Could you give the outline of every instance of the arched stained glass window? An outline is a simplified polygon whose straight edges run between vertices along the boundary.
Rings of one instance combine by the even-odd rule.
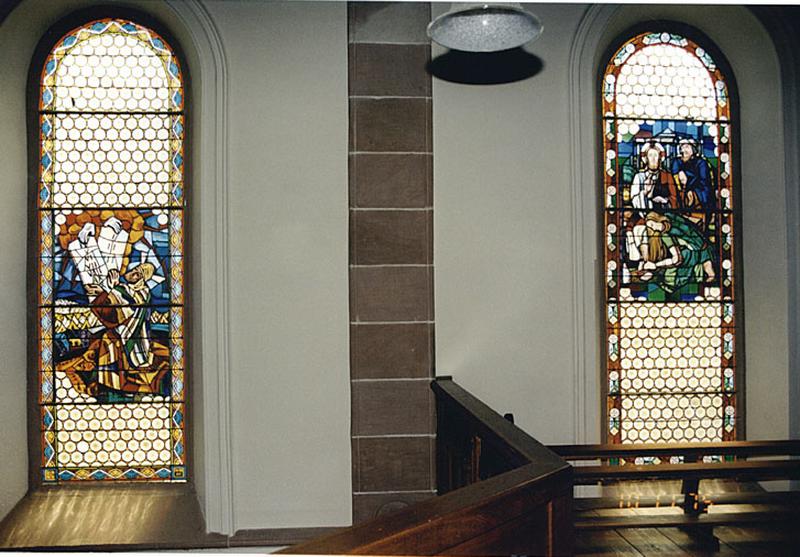
[[[92,21],[65,34],[48,55],[42,68],[39,94],[40,158],[37,198],[39,231],[38,334],[42,482],[54,483],[78,480],[186,480],[185,441],[183,307],[183,184],[184,100],[181,69],[176,55],[157,33],[132,21],[111,18]]]
[[[723,441],[736,439],[736,319],[734,240],[734,199],[731,108],[727,80],[710,54],[686,37],[661,31],[641,33],[627,41],[613,55],[602,77],[602,99],[605,298],[606,314],[607,434],[611,443],[686,442]]]

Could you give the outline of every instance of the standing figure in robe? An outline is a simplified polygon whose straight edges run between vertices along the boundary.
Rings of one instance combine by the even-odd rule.
[[[92,312],[106,328],[101,335],[96,349],[97,379],[99,385],[116,391],[137,392],[152,392],[153,381],[158,373],[153,368],[153,356],[148,331],[150,292],[147,282],[154,274],[155,266],[149,263],[142,263],[123,275],[125,282],[120,282],[120,273],[113,269],[108,272],[106,289],[99,285],[93,284],[86,287],[87,293],[95,298],[91,301]]]
[[[665,149],[658,143],[648,143],[643,146],[641,157],[643,168],[634,175],[630,189],[630,199],[634,208],[643,209],[662,209],[679,208],[679,202],[677,190],[673,176],[661,166],[665,156]]]
[[[683,205],[687,208],[709,212],[716,211],[716,198],[712,183],[712,174],[708,161],[696,153],[694,143],[690,140],[684,139],[679,142],[679,158],[673,159],[671,171],[682,190]]]

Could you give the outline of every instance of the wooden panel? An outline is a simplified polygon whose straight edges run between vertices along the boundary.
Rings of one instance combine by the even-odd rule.
[[[416,505],[411,508],[345,530],[339,533],[285,550],[280,553],[311,554],[403,554],[432,555],[474,538],[545,505],[570,485],[570,467],[544,474],[539,473],[541,466],[531,464]]]
[[[768,512],[718,512],[696,516],[681,514],[660,514],[614,517],[593,517],[576,521],[575,528],[579,530],[605,530],[621,528],[654,528],[674,526],[705,526],[722,525],[791,522],[800,520],[800,509],[773,509]]]
[[[616,531],[624,539],[644,555],[669,555],[670,557],[691,556],[689,552],[683,550],[676,544],[662,533],[655,529],[648,530],[638,529],[621,529]]]
[[[569,554],[572,550],[572,467],[480,401],[447,379],[439,378],[433,384],[436,395],[438,423],[437,440],[441,448],[449,448],[455,457],[453,464],[456,475],[470,485],[321,539],[287,549],[281,553],[318,554],[383,554],[387,555],[484,554]],[[385,443],[383,439],[355,438],[355,447],[367,443]],[[355,467],[361,472],[353,481],[364,482],[363,473],[368,467],[362,462]],[[404,456],[399,453],[381,461],[396,461]],[[518,467],[494,476],[497,469]],[[507,455],[512,462],[496,464]],[[492,477],[478,481],[487,473]]]
[[[541,507],[510,521],[506,522],[498,527],[452,547],[443,550],[438,554],[445,555],[543,555],[548,554],[548,516],[546,507]],[[559,555],[568,555],[568,553],[559,553]]]
[[[408,508],[416,504],[436,496],[435,492],[432,490],[428,492],[389,492],[353,494],[353,507],[354,511],[353,520],[353,524],[358,524]]]
[[[580,555],[586,557],[620,557],[624,556],[635,557],[643,557],[641,553],[618,533],[613,531],[580,531],[576,533],[575,555]]]
[[[739,479],[750,478],[761,480],[774,479],[800,478],[800,460],[785,460],[781,461],[771,460],[769,461],[746,461],[726,463],[705,463],[671,464],[631,466],[581,466],[575,468],[575,482],[582,484],[591,483],[601,480],[648,479],[727,478],[735,478]]]
[[[570,488],[557,497],[551,500],[548,505],[547,544],[549,555],[572,555],[574,548],[574,531],[572,506],[573,502],[573,489],[570,485]]]
[[[800,455],[800,440],[769,440],[767,441],[742,441],[711,443],[683,443],[625,444],[620,445],[608,444],[578,445],[551,445],[547,447],[566,460],[589,460],[611,458],[684,455],[696,458],[709,455],[754,456],[789,455],[795,456]]]

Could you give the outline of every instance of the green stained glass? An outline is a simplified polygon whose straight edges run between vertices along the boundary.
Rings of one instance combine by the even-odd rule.
[[[631,38],[611,57],[602,80],[601,97],[603,120],[603,180],[605,268],[607,403],[608,441],[616,443],[719,441],[736,439],[735,398],[736,341],[735,312],[734,210],[730,105],[725,77],[709,53],[686,37],[655,29]]]

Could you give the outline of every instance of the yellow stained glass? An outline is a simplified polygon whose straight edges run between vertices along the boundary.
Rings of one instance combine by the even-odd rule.
[[[180,65],[173,51],[159,34],[132,21],[110,18],[92,21],[73,30],[59,39],[42,67],[39,102],[41,156],[38,193],[39,243],[39,353],[43,483],[55,483],[79,480],[138,480],[185,481],[185,383],[183,323],[184,98]]]

